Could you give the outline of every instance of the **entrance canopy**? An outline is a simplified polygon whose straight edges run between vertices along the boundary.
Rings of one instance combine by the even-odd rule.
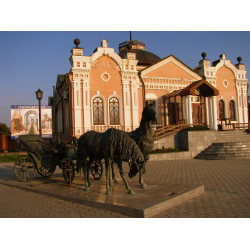
[[[185,88],[180,90],[174,91],[165,95],[164,98],[166,98],[178,96],[197,95],[201,95],[205,97],[208,97],[215,96],[219,95],[219,90],[214,87],[204,79],[201,80],[197,81],[196,81],[189,85]]]
[[[165,124],[171,125],[174,124],[178,124],[183,121],[187,122],[189,124],[207,124],[207,117],[206,98],[208,97],[214,99],[218,94],[219,96],[219,91],[204,79],[193,82],[184,89],[176,90],[172,92],[167,94],[163,97],[165,100],[164,104],[165,110],[167,107],[168,113],[168,122],[165,118]],[[213,112],[211,108],[209,112]]]

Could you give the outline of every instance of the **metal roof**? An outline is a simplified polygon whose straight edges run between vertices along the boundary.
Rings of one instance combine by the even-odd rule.
[[[139,64],[144,64],[151,63],[149,64],[155,63],[161,60],[161,58],[154,54],[150,52],[144,50],[136,49],[131,49],[129,50],[121,51],[119,54],[120,57],[124,59],[127,58],[127,53],[135,53],[136,55],[136,60],[140,61],[137,63]]]

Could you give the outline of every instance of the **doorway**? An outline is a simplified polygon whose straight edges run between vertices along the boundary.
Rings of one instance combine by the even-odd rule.
[[[201,114],[201,107],[199,103],[193,103],[192,106],[192,114],[193,124],[202,123]]]

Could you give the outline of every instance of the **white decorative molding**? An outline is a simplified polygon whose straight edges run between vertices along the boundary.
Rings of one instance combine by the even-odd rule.
[[[224,82],[222,83],[225,88],[227,88],[229,85],[229,83],[226,79],[222,81]]]
[[[103,39],[102,42],[102,47],[108,48],[106,47],[108,47],[108,43],[106,39]]]
[[[100,57],[103,56],[107,55],[115,61],[120,67],[121,69],[122,62],[122,58],[116,53],[115,53],[113,48],[108,48],[98,47],[97,50],[90,58],[91,63],[92,63]]]
[[[90,73],[91,71],[91,69],[84,69],[76,68],[72,68],[72,73]]]
[[[221,67],[225,66],[230,69],[233,73],[236,79],[237,77],[237,67],[236,69],[235,65],[232,64],[230,60],[222,60],[214,67],[216,72],[217,74],[217,72]]]
[[[109,80],[110,80],[111,77],[106,71],[100,76],[103,81],[106,82]]]
[[[156,94],[152,93],[147,93],[146,96],[146,100],[157,100],[158,99]]]

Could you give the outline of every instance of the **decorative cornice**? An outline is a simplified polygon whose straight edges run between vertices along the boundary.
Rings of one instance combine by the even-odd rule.
[[[242,87],[243,87],[247,88],[248,86],[248,84],[246,83],[240,82],[236,82],[236,86],[237,88]]]
[[[134,75],[138,76],[138,72],[136,71],[121,71],[121,75],[123,76],[124,75]]]
[[[90,73],[91,71],[91,69],[80,69],[72,68],[72,73]]]

